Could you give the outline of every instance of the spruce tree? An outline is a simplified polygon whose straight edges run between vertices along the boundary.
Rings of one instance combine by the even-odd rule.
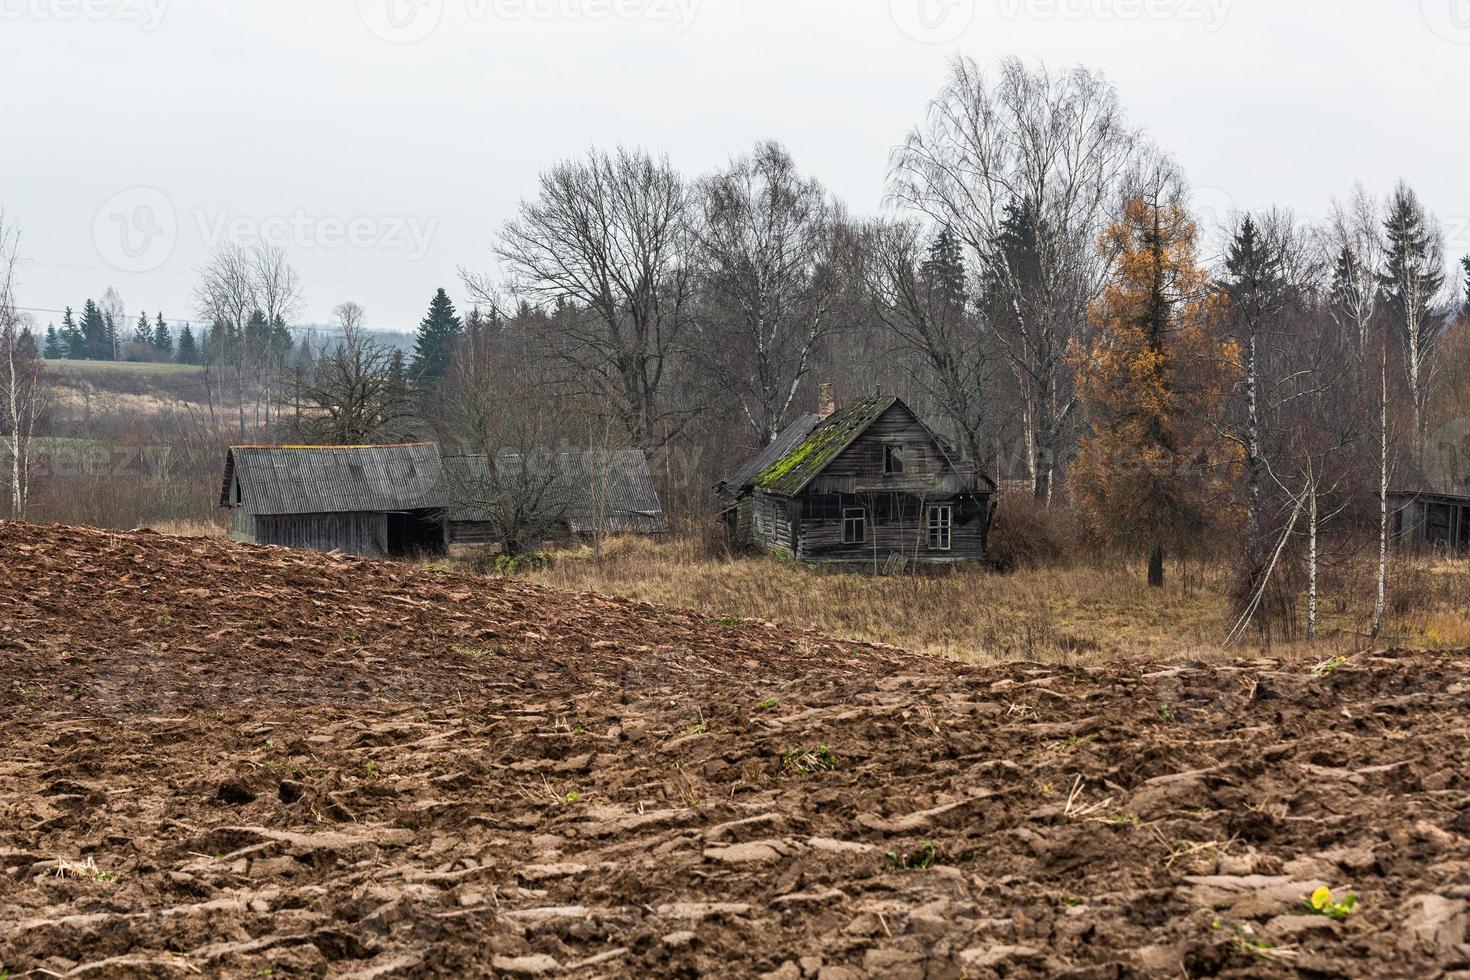
[[[109,310],[103,315],[104,331],[104,341],[98,353],[96,360],[111,361],[116,359],[120,343],[120,332],[113,313]]]
[[[82,339],[83,349],[82,358],[101,361],[111,359],[112,347],[111,338],[106,320],[94,301],[89,298],[85,303],[78,329]]]
[[[444,289],[439,288],[432,300],[427,315],[421,323],[417,335],[412,370],[415,378],[433,384],[441,380],[446,372],[455,341],[464,327]]]
[[[135,347],[134,356],[138,356],[150,349],[152,345],[152,330],[145,311],[141,311],[135,327],[135,331],[130,343]]]
[[[166,358],[171,357],[174,351],[174,342],[170,331],[160,311],[157,315],[150,343],[156,353]]]
[[[947,225],[932,241],[926,258],[921,267],[922,280],[932,296],[947,310],[954,312],[963,312],[967,302],[967,288],[965,278],[965,269],[959,241]]]
[[[61,338],[67,349],[67,358],[74,360],[86,359],[88,354],[86,337],[76,322],[72,309],[67,307],[64,312]]]
[[[1465,319],[1470,320],[1470,254],[1462,258],[1461,263],[1464,270],[1465,278],[1464,292],[1465,296],[1462,315]]]
[[[16,353],[18,360],[27,361],[38,359],[40,355],[40,349],[35,336],[31,328],[27,325],[22,330],[16,342]]]
[[[65,359],[67,352],[66,346],[55,326],[52,324],[48,326],[45,338],[44,351],[45,358],[49,360],[58,360]]]
[[[1426,431],[1434,357],[1443,325],[1443,318],[1431,307],[1445,283],[1444,249],[1438,226],[1425,209],[1414,191],[1401,181],[1392,195],[1385,224],[1386,256],[1381,280],[1393,321],[1404,347],[1406,371],[1412,396],[1417,447],[1422,452]]]
[[[180,330],[177,344],[176,359],[178,363],[191,365],[200,363],[199,351],[195,337],[190,325],[186,323]]]

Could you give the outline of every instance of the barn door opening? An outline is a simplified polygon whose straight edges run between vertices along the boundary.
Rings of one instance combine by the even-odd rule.
[[[411,511],[387,514],[387,549],[389,557],[404,558],[443,554],[444,549],[443,522],[431,511]]]

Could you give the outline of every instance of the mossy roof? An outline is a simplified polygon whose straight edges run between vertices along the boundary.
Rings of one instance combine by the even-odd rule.
[[[899,400],[893,396],[878,396],[857,402],[834,413],[793,448],[764,471],[753,481],[756,487],[771,493],[787,496],[796,496],[839,455]]]

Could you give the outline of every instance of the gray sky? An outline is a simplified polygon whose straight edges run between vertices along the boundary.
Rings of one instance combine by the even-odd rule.
[[[987,63],[1007,54],[1101,68],[1117,86],[1131,115],[1184,164],[1204,215],[1279,204],[1316,216],[1360,179],[1380,194],[1405,175],[1444,221],[1453,257],[1470,252],[1469,0],[0,0],[0,202],[24,230],[20,302],[44,325],[62,308],[116,286],[129,309],[188,319],[193,270],[221,237],[268,234],[286,245],[307,286],[303,320],[326,321],[334,304],[355,299],[378,329],[412,329],[440,284],[462,302],[457,267],[490,272],[492,235],[548,164],[597,144],[635,143],[665,152],[688,174],[706,172],[765,136],[785,141],[804,170],[824,180],[858,215],[880,211],[887,156],[941,85],[949,56],[963,52]]]

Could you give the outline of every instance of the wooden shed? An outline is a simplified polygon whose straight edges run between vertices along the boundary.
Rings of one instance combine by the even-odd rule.
[[[1423,491],[1399,490],[1389,494],[1389,505],[1394,537],[1402,546],[1464,553],[1470,550],[1470,496]]]
[[[441,461],[436,445],[427,444],[339,447],[276,446],[237,446],[228,450],[220,503],[231,510],[231,537],[240,541],[372,557],[400,557],[443,550],[444,530],[440,503]]]
[[[741,540],[764,550],[789,554],[805,562],[888,568],[903,564],[940,565],[985,559],[993,483],[924,424],[899,398],[889,396],[866,399],[822,418],[783,452],[761,454],[756,472],[745,466],[720,486],[728,504],[726,513]]]

